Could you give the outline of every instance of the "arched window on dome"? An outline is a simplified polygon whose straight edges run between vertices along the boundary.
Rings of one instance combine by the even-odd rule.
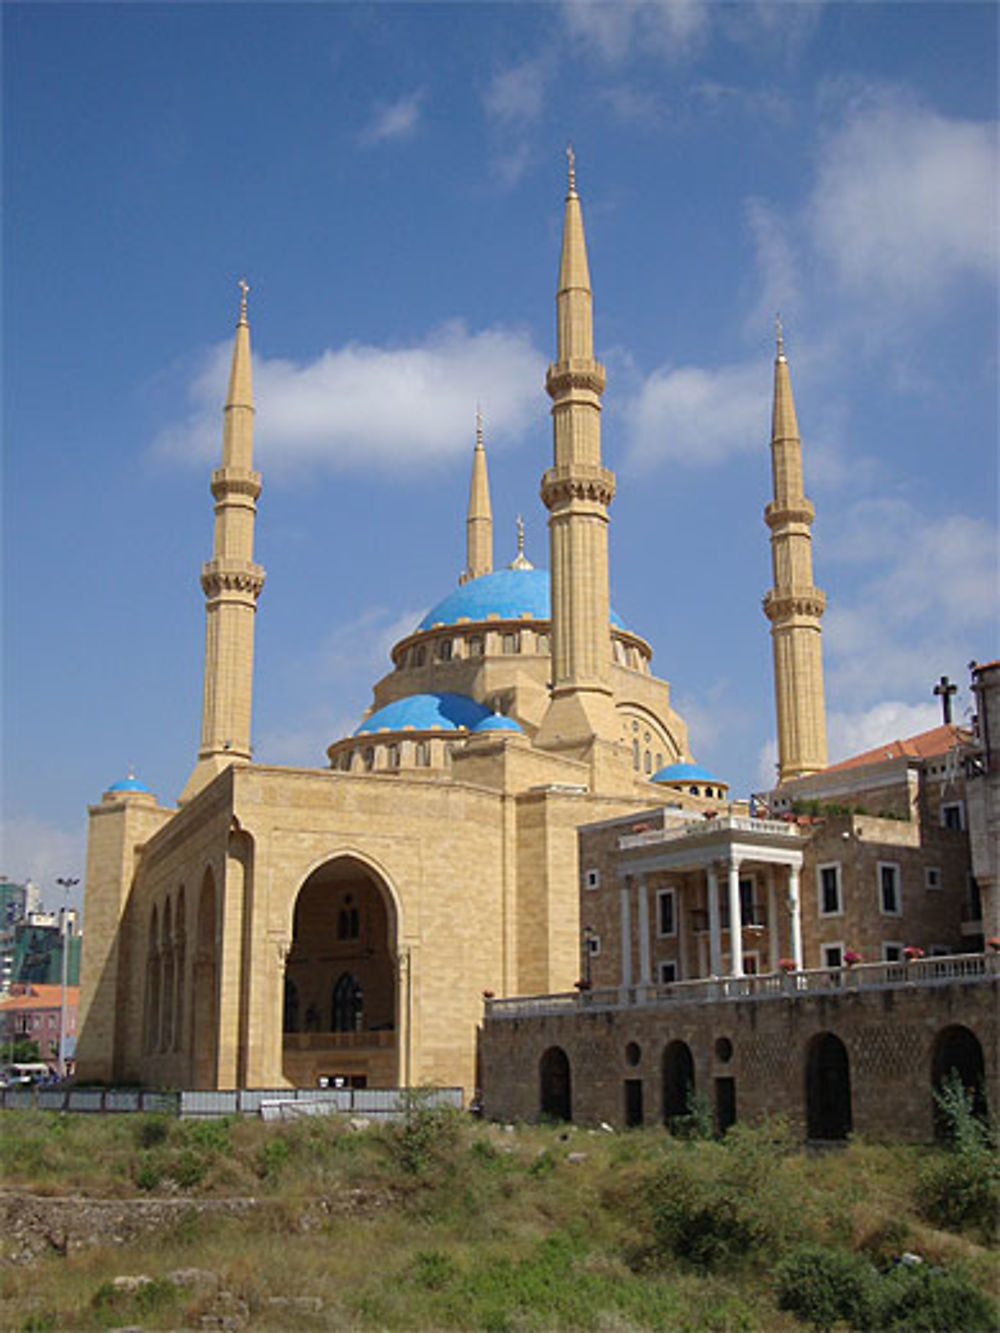
[[[638,772],[640,768],[640,763],[641,749],[639,740],[636,737],[633,741],[633,764],[634,770]]]
[[[393,743],[388,748],[387,755],[388,765],[390,769],[398,769],[400,766],[400,748],[398,744]]]
[[[426,655],[425,646],[421,644],[414,647],[411,653],[411,663],[413,667],[422,667],[425,665]]]
[[[437,645],[437,659],[443,662],[451,661],[453,656],[453,644],[451,639],[441,639]]]
[[[478,658],[483,656],[485,648],[484,637],[481,635],[474,635],[469,637],[467,642],[468,648],[468,656]]]
[[[536,650],[539,655],[548,655],[550,651],[550,640],[548,634],[543,633],[536,636]]]
[[[415,746],[415,762],[417,767],[429,767],[431,763],[431,747],[429,741],[418,741]]]
[[[519,632],[505,632],[502,637],[502,650],[505,655],[511,655],[520,653],[521,649],[520,636]]]
[[[374,747],[368,745],[363,752],[363,763],[366,771],[373,771],[375,760],[375,754]]]

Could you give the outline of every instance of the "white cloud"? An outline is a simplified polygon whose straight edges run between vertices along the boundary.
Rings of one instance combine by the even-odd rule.
[[[523,123],[537,120],[542,111],[546,79],[546,62],[541,59],[533,59],[498,72],[493,77],[483,96],[484,105],[488,115],[502,122],[516,122]]]
[[[673,58],[686,55],[699,44],[707,29],[710,17],[710,7],[705,0],[566,0],[562,7],[564,21],[570,34],[608,63],[619,63],[635,50]]]
[[[956,678],[969,660],[982,655],[994,638],[997,597],[997,533],[985,520],[954,514],[929,519],[907,502],[889,499],[858,502],[840,525],[835,544],[823,550],[823,566],[845,567],[838,584],[855,590],[833,601],[824,621],[824,642],[828,665],[829,695],[842,710],[852,712],[887,698],[927,697],[935,679],[943,670]]]
[[[362,144],[369,146],[384,142],[409,138],[415,133],[419,123],[424,95],[423,90],[418,90],[391,103],[376,107],[368,124],[359,136]]]
[[[306,466],[361,471],[395,468],[409,474],[429,463],[461,455],[469,446],[476,399],[483,405],[490,443],[508,441],[526,427],[540,400],[545,361],[525,333],[498,328],[473,332],[456,320],[434,331],[419,345],[395,348],[350,343],[305,363],[255,357],[255,458],[273,475],[280,469]],[[213,350],[187,390],[193,409],[187,420],[165,431],[155,444],[167,456],[204,461],[217,457],[221,438],[221,408],[224,398],[230,348],[224,344]]]
[[[17,884],[31,878],[41,887],[43,902],[50,909],[61,906],[63,891],[55,883],[58,877],[78,878],[81,882],[69,897],[77,906],[82,901],[86,830],[83,821],[72,829],[59,828],[32,814],[4,817],[0,831],[3,875]]]
[[[995,126],[945,117],[891,91],[877,90],[854,100],[842,125],[824,142],[806,215],[809,243],[828,264],[844,293],[868,309],[884,303],[897,310],[925,306],[938,300],[957,280],[968,275],[995,282],[998,242],[998,186]]]
[[[735,454],[760,448],[768,430],[770,378],[760,361],[755,361],[713,369],[690,366],[673,368],[661,367],[650,374],[624,410],[630,433],[629,462],[639,468],[655,465],[667,459],[697,466],[716,465]]]
[[[829,763],[833,764],[895,740],[903,740],[933,728],[941,723],[941,708],[932,702],[924,704],[907,703],[896,700],[886,700],[866,709],[854,712],[830,711],[827,716],[828,746]]]

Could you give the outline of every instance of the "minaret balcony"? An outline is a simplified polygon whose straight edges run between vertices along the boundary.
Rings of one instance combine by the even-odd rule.
[[[214,470],[211,477],[211,494],[217,502],[231,496],[247,496],[255,501],[259,496],[261,491],[261,474],[253,470],[230,466]]]
[[[563,396],[575,390],[584,390],[597,395],[603,394],[606,383],[606,372],[602,364],[590,358],[570,358],[550,364],[546,377],[546,390],[552,398]]]
[[[771,621],[785,620],[795,617],[818,619],[823,615],[826,605],[825,594],[817,587],[779,591],[774,589],[769,590],[761,601],[765,614]]]
[[[576,500],[587,501],[605,506],[609,505],[615,494],[615,475],[611,470],[599,465],[576,463],[556,465],[546,471],[542,477],[540,491],[542,500],[549,509],[560,503]]]
[[[815,518],[815,510],[813,504],[806,497],[801,496],[793,503],[780,504],[773,500],[765,506],[764,517],[766,525],[773,529],[779,526],[798,524],[811,526]]]

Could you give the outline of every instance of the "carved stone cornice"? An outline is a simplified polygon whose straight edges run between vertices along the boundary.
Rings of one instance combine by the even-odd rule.
[[[773,623],[799,617],[806,617],[818,620],[823,615],[826,604],[825,594],[817,587],[782,592],[772,589],[767,592],[762,600],[764,613]]]
[[[550,509],[560,503],[577,500],[609,505],[615,493],[615,476],[611,470],[600,466],[574,464],[553,466],[544,473],[541,480],[540,494],[544,504]]]
[[[250,597],[256,600],[265,582],[265,570],[260,566],[251,562],[214,559],[203,564],[201,578],[202,588],[207,598],[216,598],[227,593]]]
[[[815,509],[811,502],[804,496],[793,504],[779,505],[773,501],[768,503],[765,508],[764,515],[765,522],[772,530],[780,525],[795,523],[811,525],[815,517]]]
[[[247,496],[254,501],[259,497],[261,490],[261,477],[258,472],[246,469],[231,467],[225,467],[212,472],[210,489],[214,499],[218,501],[230,496]]]
[[[546,377],[546,390],[553,399],[577,389],[589,391],[597,395],[603,394],[606,382],[606,373],[603,364],[589,359],[583,360],[571,359],[550,364]]]

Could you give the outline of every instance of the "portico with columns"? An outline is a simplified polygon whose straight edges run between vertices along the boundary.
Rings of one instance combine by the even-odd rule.
[[[632,832],[625,820],[581,830],[581,862],[584,874],[583,917],[602,956],[600,974],[604,985],[618,984],[625,990],[707,978],[739,978],[752,972],[777,972],[784,958],[803,968],[801,905],[802,836],[795,825],[732,814],[697,820],[663,811],[663,827],[641,827]],[[586,891],[588,882],[598,888],[593,897]]]

